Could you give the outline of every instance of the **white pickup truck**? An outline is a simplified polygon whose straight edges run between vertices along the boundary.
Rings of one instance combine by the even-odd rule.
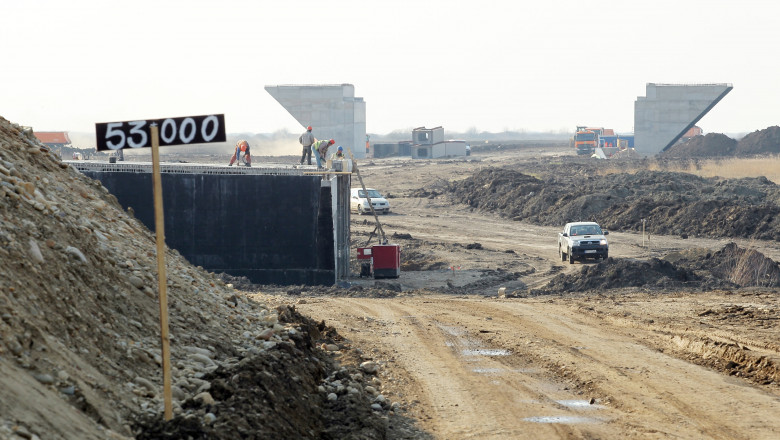
[[[608,259],[608,243],[605,236],[608,235],[608,231],[602,230],[600,226],[594,222],[574,222],[565,224],[563,231],[559,233],[558,241],[559,255],[562,261],[568,260],[571,265],[575,260],[588,258],[603,259]]]

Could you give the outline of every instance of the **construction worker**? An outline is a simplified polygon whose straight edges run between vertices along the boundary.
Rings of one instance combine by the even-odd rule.
[[[247,141],[242,139],[237,142],[235,151],[230,161],[229,166],[232,166],[234,162],[238,161],[240,163],[241,156],[243,153],[243,160],[247,167],[251,167],[251,162],[250,147]]]
[[[312,127],[308,126],[306,132],[302,134],[299,138],[299,142],[302,146],[302,156],[300,161],[300,165],[303,165],[304,161],[308,155],[308,165],[312,165],[311,157],[312,151],[310,147],[316,141],[312,133]]]
[[[331,160],[341,160],[345,159],[343,148],[342,146],[338,146],[336,152],[334,152],[331,156]]]
[[[314,142],[311,146],[311,152],[315,155],[318,169],[322,169],[322,160],[326,158],[328,148],[336,142],[332,139],[328,140],[321,140]]]

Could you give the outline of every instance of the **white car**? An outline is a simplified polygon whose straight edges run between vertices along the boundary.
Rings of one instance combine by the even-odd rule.
[[[375,212],[378,214],[388,214],[390,211],[390,205],[386,198],[378,191],[372,188],[366,188],[368,197],[362,188],[352,188],[351,190],[350,209],[361,215],[365,213],[370,213],[371,211],[367,199],[370,198]]]

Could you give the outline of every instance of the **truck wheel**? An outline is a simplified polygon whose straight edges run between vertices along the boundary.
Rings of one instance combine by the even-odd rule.
[[[574,257],[572,251],[571,253],[571,249],[569,249],[568,254],[568,260],[569,264],[574,264]]]
[[[566,261],[566,258],[564,253],[563,252],[562,248],[559,245],[559,255],[560,259],[562,262]]]

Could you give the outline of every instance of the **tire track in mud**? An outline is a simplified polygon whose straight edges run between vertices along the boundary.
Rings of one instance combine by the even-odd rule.
[[[508,367],[502,358],[516,356],[511,351],[504,355],[491,352],[491,345],[471,339],[472,322],[464,322],[448,313],[442,313],[436,301],[430,306],[423,300],[415,299],[410,306],[405,300],[382,301],[333,298],[333,309],[354,316],[368,316],[397,328],[393,337],[382,337],[374,330],[369,330],[372,337],[381,339],[381,344],[414,379],[419,398],[429,409],[426,414],[438,438],[574,438],[601,437],[610,433],[608,421],[612,417],[606,409],[601,410],[581,404],[573,408],[571,402],[577,402],[580,397],[528,369],[520,358]],[[360,340],[362,332],[351,332],[347,337]],[[365,319],[349,319],[351,324]]]
[[[639,322],[620,317],[605,315],[600,318],[613,325],[628,329],[638,328],[645,332],[647,344],[681,358],[724,373],[740,377],[759,385],[780,384],[780,347],[772,335],[765,335],[767,339],[760,339],[761,332],[753,330],[744,334],[738,333],[745,330],[737,325],[729,331],[702,326],[701,322],[690,322],[682,326],[673,327],[667,324],[662,327],[654,323]],[[592,308],[581,303],[579,311],[592,315]],[[682,298],[676,299],[693,309],[694,305],[690,304]],[[709,313],[697,313],[696,315],[706,315]],[[752,338],[746,335],[758,335]]]
[[[780,421],[767,421],[765,415],[778,409],[778,397],[659,351],[654,347],[658,334],[642,328],[620,326],[600,318],[576,312],[570,305],[551,305],[544,302],[499,301],[469,298],[425,297],[387,300],[334,298],[332,308],[352,324],[374,320],[383,323],[385,335],[379,335],[376,328],[364,329],[344,336],[380,344],[411,377],[410,392],[417,393],[432,431],[440,438],[508,438],[533,435],[550,438],[679,436],[683,438],[769,438],[780,430]],[[568,402],[580,402],[595,397],[600,409],[583,413],[566,406]],[[508,355],[495,355],[503,349]],[[479,355],[480,350],[494,354]],[[464,355],[469,350],[477,354]]]
[[[384,340],[382,346],[387,350],[391,350],[395,358],[414,378],[419,385],[418,390],[421,394],[417,398],[423,401],[428,410],[424,412],[438,438],[505,438],[509,435],[522,433],[507,431],[504,424],[494,417],[498,410],[488,400],[483,407],[473,404],[482,400],[470,392],[472,384],[457,380],[462,373],[458,372],[459,364],[450,350],[446,350],[446,341],[451,340],[447,333],[440,328],[430,316],[415,315],[416,310],[397,304],[374,305],[361,301],[359,305],[352,301],[337,300],[340,308],[353,311],[358,310],[357,315],[369,316],[379,321],[401,328],[406,332],[400,341],[394,337]],[[480,421],[466,426],[459,425],[460,420]]]
[[[527,351],[527,355],[536,357],[549,365],[572,366],[560,375],[599,391],[614,401],[617,407],[624,411],[627,425],[644,426],[648,433],[658,431],[678,435],[683,434],[681,422],[693,437],[704,435],[711,438],[771,438],[774,433],[780,432],[780,421],[769,424],[753,411],[761,407],[760,415],[778,409],[778,397],[765,394],[761,389],[744,387],[719,374],[687,363],[636,343],[637,339],[652,339],[654,335],[638,335],[639,329],[629,329],[632,334],[622,334],[625,329],[609,328],[607,335],[598,335],[604,323],[586,319],[556,307],[556,313],[541,313],[548,307],[543,304],[530,306],[519,302],[501,304],[469,301],[460,312],[485,313],[500,321],[521,328],[536,340],[547,338],[542,344],[544,354],[540,355],[538,347]],[[635,413],[645,413],[644,423],[636,424]],[[515,349],[522,350],[522,346],[515,345]],[[729,399],[722,399],[723,395],[728,395]],[[525,316],[534,319],[521,319]]]

